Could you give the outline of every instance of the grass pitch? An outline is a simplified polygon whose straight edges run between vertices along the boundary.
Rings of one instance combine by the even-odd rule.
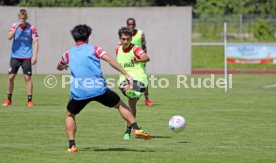
[[[33,75],[34,87],[34,107],[29,109],[26,105],[25,87],[23,79],[20,74],[16,79],[13,100],[13,106],[7,107],[0,107],[0,122],[1,126],[0,139],[0,162],[27,163],[34,162],[57,163],[74,162],[110,162],[115,163],[130,162],[147,163],[152,162],[160,163],[171,162],[175,163],[186,162],[276,162],[276,113],[275,104],[276,88],[263,89],[262,86],[276,84],[276,75],[233,75],[233,87],[228,93],[224,93],[224,89],[218,88],[211,89],[205,88],[176,88],[176,76],[157,76],[169,78],[170,82],[169,88],[150,89],[151,100],[157,105],[149,108],[143,104],[143,98],[138,105],[138,124],[153,135],[152,139],[147,141],[133,138],[129,141],[122,140],[125,124],[115,109],[106,108],[96,103],[91,103],[77,116],[78,130],[76,142],[79,149],[78,153],[66,153],[68,144],[64,127],[65,108],[69,97],[69,87],[61,89],[61,76],[57,76],[59,82],[56,88],[50,89],[43,85],[44,75]],[[187,126],[184,132],[177,134],[170,132],[168,128],[168,122],[170,117],[177,114],[182,115],[187,119]],[[5,93],[6,75],[0,75],[2,102],[6,97]],[[189,78],[204,78],[210,76],[189,76]],[[119,90],[113,89],[126,101]]]

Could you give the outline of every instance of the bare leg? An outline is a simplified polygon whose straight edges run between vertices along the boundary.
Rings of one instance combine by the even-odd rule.
[[[129,102],[128,100],[129,106],[130,107],[132,114],[133,112],[134,119],[136,116],[136,104],[139,99],[137,98],[129,98]],[[122,88],[124,88],[124,92],[125,92],[132,89],[133,88],[129,85],[126,85]]]
[[[148,86],[145,88],[144,97],[145,95],[145,100],[148,100],[149,99],[149,95]]]
[[[69,141],[70,140],[75,140],[75,136],[77,129],[75,118],[75,114],[71,114],[71,113],[67,111],[66,114],[66,116],[65,125]]]
[[[15,81],[16,74],[10,74],[8,75],[7,88],[7,92],[8,94],[12,94],[13,93],[14,85],[14,79]]]
[[[129,105],[133,114],[134,118],[136,117],[136,105],[139,99],[135,98],[131,98],[133,99],[129,99]]]
[[[26,91],[27,95],[32,95],[33,88],[32,79],[31,81],[31,76],[27,75],[24,75],[24,79],[26,83]]]
[[[136,122],[136,121],[132,113],[130,108],[122,101],[121,101],[114,107],[117,108],[122,118],[127,121],[128,124],[132,124]]]
[[[150,99],[149,98],[149,88],[148,85],[145,89],[144,96],[145,94],[145,105],[150,106],[154,106],[154,105]]]
[[[117,108],[119,111],[122,117],[127,121],[128,125],[127,129],[124,135],[124,140],[129,140],[130,136],[131,129],[133,128],[135,131],[135,136],[137,137],[141,137],[145,139],[149,139],[151,137],[150,134],[149,134],[143,130],[141,130],[136,122],[134,117],[130,110],[130,108],[125,104],[122,101],[117,104],[115,108]]]

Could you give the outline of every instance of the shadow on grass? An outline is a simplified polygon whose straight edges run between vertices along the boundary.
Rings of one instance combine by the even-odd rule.
[[[79,151],[90,151],[92,150],[98,152],[108,152],[112,151],[123,152],[130,152],[128,151],[137,152],[156,152],[152,150],[141,150],[126,148],[105,148],[107,149],[102,148],[86,147],[87,148],[82,148],[84,149]]]
[[[148,106],[143,103],[136,104],[139,106],[144,106],[146,108],[156,108],[162,104],[153,103],[155,104],[152,106]]]
[[[170,136],[151,136],[151,139],[165,139],[172,138]],[[142,139],[144,138],[138,137],[134,138],[137,139]],[[150,140],[150,139],[149,138],[149,140]]]
[[[190,142],[186,142],[182,141],[184,142],[176,142],[179,143],[184,143],[182,144],[192,143]]]
[[[152,139],[165,139],[172,138],[170,136],[151,136]]]
[[[34,107],[35,106],[49,106],[49,105],[49,103],[35,103]],[[60,103],[58,104],[59,103],[54,104],[56,103],[51,103],[50,105],[53,106],[59,106],[60,108]]]

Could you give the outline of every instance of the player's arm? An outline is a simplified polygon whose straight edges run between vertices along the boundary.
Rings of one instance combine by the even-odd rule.
[[[143,54],[139,56],[137,56],[133,58],[132,59],[133,62],[149,62],[150,60],[150,59],[146,53]]]
[[[146,42],[145,34],[143,32],[142,35],[142,49],[143,49],[145,53],[147,53],[147,49]]]
[[[32,65],[35,65],[37,61],[38,51],[39,48],[38,35],[36,28],[33,26],[31,27],[31,31],[33,42],[33,52],[32,61]]]
[[[94,49],[95,49],[95,53],[96,57],[97,57],[105,61],[111,65],[111,67],[112,67],[123,74],[126,78],[127,79],[131,81],[132,79],[130,75],[125,71],[117,61],[109,56],[101,47],[97,46],[95,46]]]
[[[150,58],[148,56],[140,47],[136,46],[133,51],[134,51],[135,57],[132,58],[132,61],[135,62],[146,62],[150,61]]]
[[[8,39],[11,40],[12,40],[13,36],[14,38],[15,33],[19,26],[20,25],[12,24],[9,30],[8,35]]]
[[[100,58],[102,59],[108,63],[115,69],[123,74],[128,80],[132,80],[132,78],[130,76],[121,66],[116,60],[112,58],[107,54],[104,55]]]
[[[32,61],[32,65],[35,65],[37,61],[38,51],[39,45],[38,40],[34,40],[33,43],[33,52]]]
[[[69,59],[68,51],[66,51],[62,56],[60,61],[58,62],[57,69],[58,70],[60,71],[67,70],[69,66],[68,67]]]

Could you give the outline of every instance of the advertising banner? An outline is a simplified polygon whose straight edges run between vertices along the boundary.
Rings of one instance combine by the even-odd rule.
[[[276,62],[276,44],[274,45],[240,45],[236,44],[238,45],[228,45],[226,49],[227,62],[229,63],[244,64],[262,64],[271,63],[275,64]]]

